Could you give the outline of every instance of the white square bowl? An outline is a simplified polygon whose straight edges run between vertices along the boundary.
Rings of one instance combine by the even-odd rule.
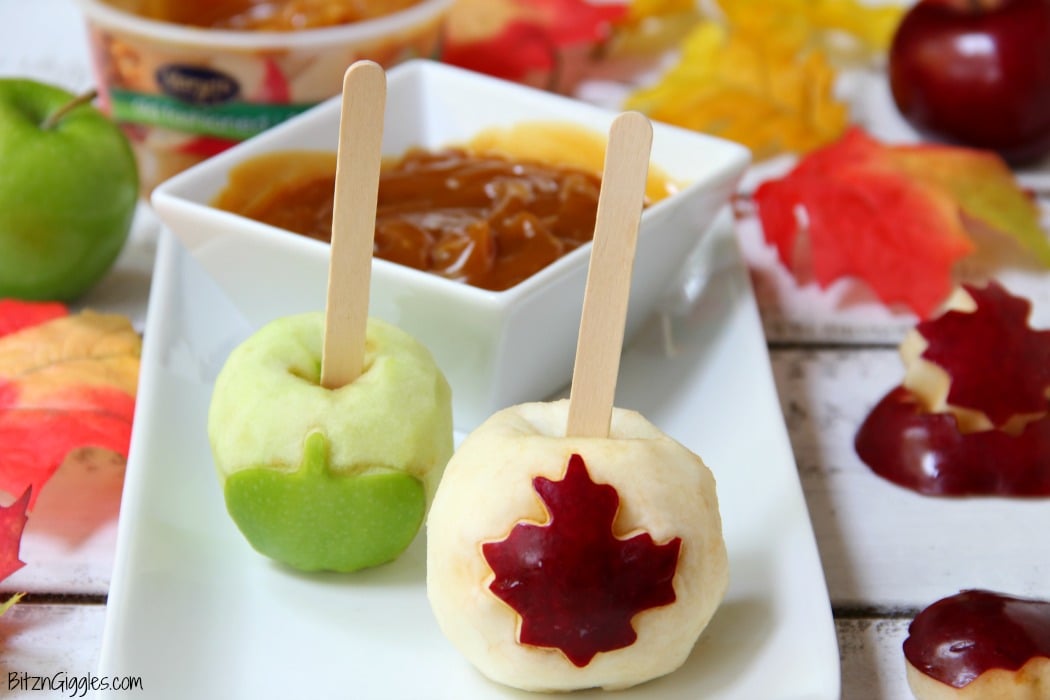
[[[590,250],[587,243],[512,288],[495,293],[380,259],[373,260],[369,314],[396,324],[425,343],[452,385],[455,426],[469,431],[497,409],[520,402],[546,399],[570,381]],[[209,204],[227,183],[227,173],[239,163],[267,152],[287,150],[336,150],[341,101],[335,97],[317,107],[184,172],[161,184],[151,196],[157,214],[223,289],[252,326],[260,326],[276,317],[324,308],[330,245],[215,208]],[[484,130],[530,122],[561,122],[605,134],[617,114],[588,104],[429,61],[417,60],[390,69],[382,153],[396,157],[412,147],[431,149],[464,143]],[[703,233],[731,195],[749,162],[749,151],[735,143],[655,123],[651,162],[682,189],[642,213],[627,322],[627,337],[637,330],[663,295]]]

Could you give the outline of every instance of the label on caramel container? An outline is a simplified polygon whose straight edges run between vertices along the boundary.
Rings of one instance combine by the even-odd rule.
[[[302,104],[262,104],[231,100],[219,103],[196,103],[161,94],[150,94],[115,88],[110,91],[112,116],[117,121],[165,128],[186,133],[210,136],[233,140],[244,140],[284,121],[312,107],[316,103]]]

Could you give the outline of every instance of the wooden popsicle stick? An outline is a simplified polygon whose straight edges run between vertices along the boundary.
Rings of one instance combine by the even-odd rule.
[[[358,61],[350,66],[344,75],[336,169],[331,247],[321,368],[321,385],[332,390],[353,382],[363,369],[371,271],[381,158],[381,151],[386,94],[386,80],[383,68],[371,61]]]
[[[630,286],[639,222],[644,201],[652,138],[652,127],[647,118],[636,112],[627,112],[616,118],[610,128],[598,204],[597,216],[583,304],[569,403],[567,436],[608,437],[623,342]]]

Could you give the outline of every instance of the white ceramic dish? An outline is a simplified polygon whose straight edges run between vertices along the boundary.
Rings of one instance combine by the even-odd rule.
[[[170,232],[161,236],[146,330],[139,398],[119,525],[118,540],[99,673],[140,675],[150,698],[249,700],[278,697],[352,697],[359,700],[530,697],[487,682],[442,638],[425,599],[423,535],[395,563],[353,575],[306,575],[279,568],[250,549],[225,513],[207,442],[205,426],[212,382],[229,350],[255,327]],[[702,456],[717,478],[731,569],[729,594],[684,667],[662,679],[615,695],[619,698],[701,698],[711,700],[838,700],[839,658],[825,582],[773,381],[755,303],[727,218],[723,218],[691,258],[691,279],[666,313],[653,316],[625,352],[617,404],[637,410]],[[588,691],[573,696],[596,697],[601,691]]]
[[[456,426],[474,425],[498,408],[544,397],[566,384],[571,373],[590,248],[586,244],[505,292],[490,292],[383,260],[373,262],[370,313],[398,325],[428,346],[452,387]],[[211,207],[210,203],[225,185],[230,167],[265,152],[293,149],[336,150],[340,104],[336,98],[169,180],[155,191],[152,201],[159,215],[252,323],[260,324],[275,317],[324,307],[329,245]],[[434,149],[467,141],[488,129],[538,121],[563,122],[604,135],[616,113],[550,94],[427,61],[413,61],[390,69],[382,152],[397,157],[413,146]],[[748,162],[748,152],[739,145],[656,123],[651,160],[671,179],[682,184],[682,190],[646,209],[642,216],[627,325],[627,337],[637,330],[721,206],[726,202]]]

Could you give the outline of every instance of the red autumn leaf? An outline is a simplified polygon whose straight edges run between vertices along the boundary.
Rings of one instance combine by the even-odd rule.
[[[549,35],[543,28],[530,23],[514,21],[508,24],[496,35],[485,40],[459,43],[449,42],[443,50],[442,57],[443,62],[510,81],[522,81],[533,71],[546,72],[552,70],[556,62],[556,49]]]
[[[538,476],[532,483],[551,516],[546,524],[517,523],[505,540],[483,544],[483,553],[495,575],[489,589],[521,616],[519,643],[558,649],[577,667],[586,666],[597,653],[630,646],[637,637],[630,620],[640,611],[669,604],[676,600],[673,584],[681,542],[679,537],[658,546],[647,532],[620,540],[612,532],[619,506],[619,495],[613,485],[593,483],[581,456],[572,454],[563,480],[557,482]]]
[[[0,302],[0,337],[10,334],[25,328],[67,315],[68,311],[65,305],[59,302],[34,302],[3,298]]]
[[[6,507],[0,507],[0,582],[25,565],[19,558],[19,552],[22,533],[27,520],[26,511],[31,499],[31,494],[28,488],[17,501]]]
[[[560,50],[571,47],[599,42],[609,37],[614,23],[626,17],[628,9],[626,4],[593,4],[584,0],[503,0],[499,2],[484,0],[484,4],[465,2],[461,8],[454,9],[442,54],[443,62],[509,80],[522,81],[535,72],[547,73],[556,67]],[[474,26],[462,29],[461,24],[474,25],[488,25],[480,31]]]
[[[815,279],[824,288],[840,277],[851,276],[864,280],[885,304],[903,303],[924,319],[934,312],[952,291],[952,265],[976,249],[965,227],[964,213],[1015,237],[1042,258],[1044,254],[1033,229],[1037,229],[1037,213],[1005,169],[988,153],[946,146],[887,146],[873,139],[855,127],[834,144],[807,155],[786,177],[764,183],[754,194],[766,239],[775,246],[784,265],[795,270],[795,253],[800,232],[807,234]],[[804,212],[805,225],[799,221],[798,211]]]
[[[1031,305],[1027,299],[1012,295],[998,283],[991,282],[983,288],[967,285],[963,287],[977,305],[973,312],[951,310],[934,319],[919,323],[916,328],[929,344],[921,356],[946,370],[951,380],[947,400],[950,405],[982,411],[997,428],[1003,426],[1012,416],[1047,412],[1050,392],[1050,330],[1033,330],[1028,324]]]
[[[30,508],[52,474],[74,448],[89,446],[111,450],[126,458],[134,408],[141,341],[126,317],[87,312],[59,318],[0,337],[0,456],[0,489],[15,495],[32,486]]]

